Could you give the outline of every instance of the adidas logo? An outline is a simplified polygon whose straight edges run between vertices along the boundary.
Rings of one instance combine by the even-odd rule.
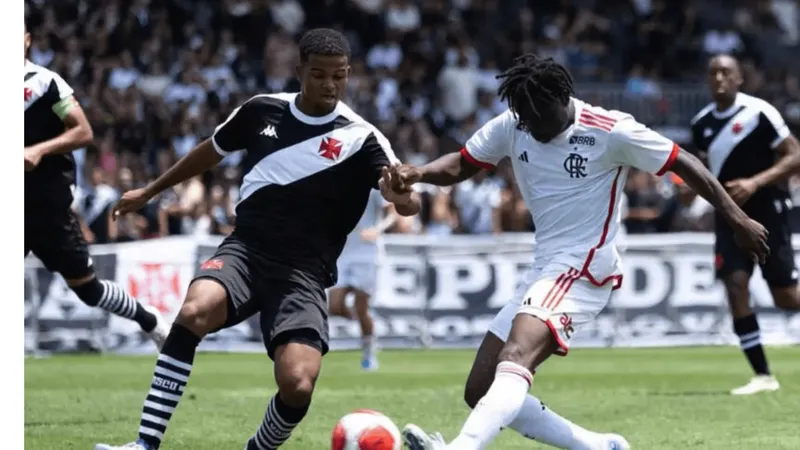
[[[277,138],[277,134],[274,126],[273,125],[269,125],[259,133],[260,135],[268,137]]]
[[[518,158],[519,160],[524,162],[527,163],[529,162],[528,158],[527,151],[524,151]]]

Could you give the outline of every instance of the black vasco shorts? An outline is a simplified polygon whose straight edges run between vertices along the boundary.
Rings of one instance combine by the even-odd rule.
[[[88,246],[85,240],[75,213],[68,207],[26,206],[25,210],[24,239],[24,248],[25,256],[32,252],[43,264],[51,272],[59,273],[65,280],[71,280],[83,278],[93,273],[92,261],[89,254]]]
[[[770,250],[770,254],[765,263],[760,266],[764,279],[771,288],[779,288],[795,286],[798,282],[798,276],[791,236],[792,236],[788,214],[788,208],[781,208],[773,211],[752,215],[753,219],[762,224],[769,232],[768,243]],[[736,243],[733,232],[726,222],[717,216],[715,234],[715,263],[717,278],[723,279],[733,272],[740,271],[752,274],[756,263]]]
[[[212,279],[221,284],[227,291],[228,303],[228,319],[220,329],[228,328],[246,320],[255,314],[260,313],[260,324],[267,353],[272,360],[277,347],[290,342],[300,342],[316,348],[324,355],[329,349],[327,302],[324,285],[309,275],[276,262],[238,237],[229,236],[222,242],[213,256],[202,264],[195,279]]]

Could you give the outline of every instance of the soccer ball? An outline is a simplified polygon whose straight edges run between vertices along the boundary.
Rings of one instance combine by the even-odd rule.
[[[349,414],[341,418],[333,430],[331,445],[331,450],[401,450],[402,442],[399,430],[392,420],[380,413],[375,411],[362,409]]]

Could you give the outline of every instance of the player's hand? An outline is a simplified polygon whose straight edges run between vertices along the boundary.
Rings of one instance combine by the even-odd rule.
[[[738,245],[751,256],[754,262],[764,264],[770,252],[767,240],[769,233],[763,225],[752,219],[748,218],[741,223],[733,224],[734,237]]]
[[[388,167],[383,167],[381,179],[379,181],[379,185],[380,191],[384,199],[389,202],[398,205],[403,205],[408,204],[411,200],[411,195],[412,191],[410,189],[404,190],[395,189],[394,187],[397,183],[397,175]]]
[[[112,214],[113,219],[115,220],[119,217],[129,213],[136,212],[143,208],[151,198],[146,189],[144,187],[139,189],[132,190],[124,193],[117,204],[113,207]]]
[[[732,199],[740,206],[747,202],[748,199],[757,191],[758,187],[754,181],[745,178],[735,180],[725,183],[725,186]]]
[[[26,147],[24,151],[25,167],[25,171],[28,172],[33,170],[37,167],[40,162],[43,155],[37,148],[38,147],[32,146],[34,147]]]
[[[367,228],[360,231],[360,237],[363,241],[368,242],[376,242],[379,236],[379,232],[374,228]]]
[[[420,181],[422,177],[422,173],[420,169],[414,166],[406,164],[401,165],[395,165],[390,168],[393,184],[392,188],[399,192],[403,192],[410,191],[412,185]]]

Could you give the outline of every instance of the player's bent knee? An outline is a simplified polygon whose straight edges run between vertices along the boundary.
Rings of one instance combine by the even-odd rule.
[[[282,399],[291,406],[296,407],[300,407],[310,404],[318,374],[308,368],[301,365],[298,367],[289,369],[278,381],[278,388]]]
[[[202,337],[223,326],[227,318],[227,297],[225,289],[218,282],[201,279],[192,284],[175,321],[187,328],[198,336]]]
[[[777,289],[773,289],[773,296],[776,307],[786,310],[800,310],[800,292],[798,292],[797,286],[792,286],[790,287]]]

